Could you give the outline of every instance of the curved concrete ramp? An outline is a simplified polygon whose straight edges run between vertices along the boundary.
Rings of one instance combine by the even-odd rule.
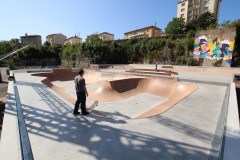
[[[153,107],[149,107],[147,111],[145,110],[134,118],[141,118],[150,117],[162,113],[166,111],[174,105],[190,94],[197,89],[197,86],[187,83],[182,83],[178,82],[176,78],[168,78],[160,77],[162,78],[150,77],[149,78],[143,77],[135,76],[124,74],[103,74],[95,72],[86,72],[84,76],[85,77],[89,94],[88,100],[103,102],[110,102],[115,103],[121,100],[125,100],[139,95],[145,93],[156,96],[159,96],[159,98],[165,98],[167,100]],[[74,93],[74,84],[73,80],[77,73],[70,70],[64,69],[57,69],[50,73],[44,73],[32,74],[38,76],[42,76],[47,77],[42,82],[69,101],[74,104],[75,102],[75,98],[66,92],[70,87]],[[63,80],[67,81],[71,80],[67,86],[55,85],[57,80],[59,85]],[[100,115],[102,113],[97,113]]]

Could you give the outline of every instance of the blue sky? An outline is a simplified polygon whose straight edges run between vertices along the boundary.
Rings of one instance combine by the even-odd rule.
[[[42,41],[45,42],[47,34],[61,33],[69,37],[76,35],[80,35],[83,40],[89,35],[95,33],[108,32],[114,34],[116,39],[122,39],[125,32],[152,25],[155,25],[163,30],[165,29],[169,21],[176,17],[177,9],[177,3],[181,0],[6,0],[1,2],[0,7],[0,13],[1,17],[0,22],[0,40],[9,40],[13,38],[19,38],[26,33],[30,35],[42,35]],[[240,19],[240,11],[239,13],[240,0],[222,0],[219,18],[219,24],[225,20],[232,20]]]

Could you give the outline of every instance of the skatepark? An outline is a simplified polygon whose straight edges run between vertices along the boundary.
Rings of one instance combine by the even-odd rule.
[[[239,137],[239,120],[234,79],[234,74],[240,74],[240,69],[219,68],[187,67],[175,66],[169,69],[153,70],[154,65],[118,65],[108,68],[102,68],[98,71],[86,68],[84,76],[89,94],[86,105],[90,106],[95,100],[100,101],[90,116],[76,116],[72,114],[74,104],[76,99],[73,78],[78,74],[76,69],[56,69],[44,71],[14,71],[15,81],[9,81],[6,107],[3,124],[0,152],[4,159],[17,159],[22,156],[33,157],[37,159],[86,159],[90,160],[137,159],[141,160],[152,159],[162,159],[203,160],[220,158],[225,159],[238,159],[236,149],[240,147]],[[21,123],[25,121],[25,128],[18,132],[18,128],[22,128]],[[19,120],[20,112],[18,108],[19,106],[23,115]],[[5,147],[11,144],[11,148]],[[21,137],[22,132],[25,136]]]

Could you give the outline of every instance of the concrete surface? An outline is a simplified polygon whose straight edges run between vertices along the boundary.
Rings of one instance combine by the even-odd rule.
[[[85,116],[74,116],[72,113],[74,105],[60,95],[40,82],[45,78],[32,76],[28,73],[15,73],[16,85],[19,91],[21,101],[23,108],[32,149],[33,153],[35,159],[77,159],[100,160],[136,159],[141,160],[152,159],[177,160],[207,160],[210,153],[215,132],[227,86],[223,84],[230,82],[232,75],[228,74],[223,76],[213,73],[217,76],[212,76],[212,73],[201,74],[191,73],[182,75],[179,71],[179,76],[190,84],[197,86],[199,88],[180,101],[167,111],[163,113],[150,118],[134,119],[126,117],[127,109],[124,109],[124,105],[129,104],[131,109],[134,108],[137,99],[148,104],[143,100],[151,100],[149,107],[153,106],[156,103],[166,100],[161,98],[156,101],[156,97],[145,93],[124,102],[125,100],[119,102],[121,108],[118,112],[117,103],[113,103],[111,108],[111,102],[106,102],[102,107],[101,104],[95,108],[103,112],[109,112],[112,118],[101,117],[93,115]],[[14,107],[8,107],[9,111],[5,115],[13,118],[15,115],[10,113],[14,111]],[[229,144],[236,143],[238,146],[238,137],[234,136]],[[69,86],[69,81],[64,84],[64,80],[63,83],[55,82],[61,86]],[[129,112],[129,117],[134,116],[136,113]],[[1,147],[7,144],[1,142]],[[93,101],[87,100],[88,104]],[[190,82],[192,78],[196,81]],[[10,156],[5,159],[11,159]],[[208,81],[212,83],[205,83]]]
[[[175,104],[194,91],[199,87],[188,83],[179,83],[176,78],[148,77],[139,77],[127,74],[105,74],[93,72],[85,72],[84,77],[86,81],[89,94],[88,99],[93,101],[97,100],[100,102],[111,102],[116,101],[121,107],[121,103],[118,103],[119,100],[127,100],[128,98],[137,96],[144,93],[148,93],[148,95],[157,96],[161,99],[161,97],[165,97],[166,101],[159,103],[155,103],[155,106],[150,107],[146,104],[142,104],[142,106],[146,106],[143,112],[142,107],[137,110],[142,112],[134,117],[132,118],[142,118],[149,117],[165,112]],[[71,69],[54,69],[52,73],[45,73],[31,74],[35,76],[46,77],[41,81],[45,84],[60,95],[74,104],[76,100],[74,83],[73,80],[77,73],[72,71]],[[150,102],[153,100],[146,98],[146,102]],[[128,100],[124,103],[130,103]],[[128,117],[132,117],[133,116],[124,115]],[[138,97],[134,99],[140,99]]]
[[[238,109],[234,106],[237,106],[237,99],[234,97],[236,97],[235,84],[233,83],[231,83],[231,89],[229,103],[228,113],[226,125],[226,132],[224,138],[225,138],[224,142],[225,148],[223,154],[223,159],[226,160],[238,160],[240,157],[240,151],[239,153],[240,145],[240,137],[239,120]]]

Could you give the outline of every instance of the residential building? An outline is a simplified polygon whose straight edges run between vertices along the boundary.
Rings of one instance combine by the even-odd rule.
[[[178,8],[177,15],[178,19],[180,17],[184,18],[186,23],[194,18],[195,18],[204,13],[208,11],[214,13],[216,19],[218,19],[219,14],[220,4],[222,0],[181,0],[181,2],[178,2]]]
[[[21,41],[21,45],[22,47],[27,45],[31,45],[30,44],[34,46],[41,46],[42,44],[41,36],[39,35],[27,35],[27,34],[26,32],[25,36],[22,36],[20,37]]]
[[[114,35],[107,32],[104,32],[99,34],[99,38],[103,40],[114,40]]]
[[[138,38],[136,39],[140,38],[155,37],[160,37],[161,35],[161,29],[154,26],[150,26],[148,27],[142,28],[131,31],[124,33],[124,39],[131,39],[136,38],[134,39]]]
[[[63,44],[63,42],[68,38],[66,36],[60,33],[56,34],[51,34],[46,37],[46,41],[52,45],[55,44]]]
[[[79,38],[79,37],[75,35],[75,36],[69,38],[64,41],[64,44],[72,44],[70,45],[78,44],[82,43],[82,38]]]

